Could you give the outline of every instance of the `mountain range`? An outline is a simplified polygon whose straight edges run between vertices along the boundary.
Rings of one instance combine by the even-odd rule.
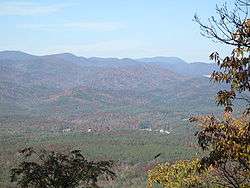
[[[89,58],[81,57],[68,53],[39,56],[31,55],[23,52],[15,51],[2,51],[0,54],[0,117],[17,116],[23,116],[39,118],[43,117],[49,119],[53,118],[62,121],[68,121],[83,129],[92,125],[97,127],[101,124],[107,126],[128,127],[132,124],[139,124],[144,121],[152,120],[152,124],[159,127],[162,122],[157,124],[156,114],[161,113],[167,114],[168,121],[172,123],[187,116],[193,109],[193,113],[198,112],[202,113],[214,108],[213,104],[209,105],[218,87],[210,83],[208,78],[203,75],[209,75],[212,71],[217,69],[216,64],[211,64],[198,62],[194,63],[188,63],[181,59],[176,57],[159,57],[135,59],[125,58],[121,59],[117,58],[105,58],[93,57]]]

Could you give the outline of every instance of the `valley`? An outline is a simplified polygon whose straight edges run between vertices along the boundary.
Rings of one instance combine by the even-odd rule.
[[[214,102],[214,95],[219,88],[203,75],[209,75],[215,64],[199,63],[188,63],[178,58],[161,57],[141,59],[93,58],[78,57],[72,54],[60,54],[41,56],[37,56],[15,51],[1,51],[0,56],[0,135],[1,145],[0,150],[1,154],[0,163],[1,167],[0,178],[2,185],[8,186],[8,169],[17,162],[17,151],[26,146],[30,146],[65,152],[74,149],[81,149],[86,156],[91,159],[110,159],[117,162],[118,180],[113,187],[145,187],[146,171],[151,165],[161,161],[173,161],[179,159],[188,159],[195,155],[199,155],[199,151],[194,144],[194,134],[196,127],[187,120],[193,115],[212,113],[217,113],[221,111]],[[161,152],[161,157],[155,161],[154,156]]]

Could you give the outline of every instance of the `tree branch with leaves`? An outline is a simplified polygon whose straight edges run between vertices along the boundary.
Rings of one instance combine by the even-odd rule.
[[[24,148],[19,153],[23,156],[23,161],[15,168],[11,169],[11,182],[17,182],[18,185],[23,188],[29,187],[44,188],[72,188],[80,186],[83,187],[98,187],[98,183],[99,177],[103,177],[107,180],[113,180],[116,176],[112,169],[114,163],[111,161],[89,161],[82,155],[80,150],[71,151],[68,155],[55,152],[42,151],[38,152],[31,148]]]

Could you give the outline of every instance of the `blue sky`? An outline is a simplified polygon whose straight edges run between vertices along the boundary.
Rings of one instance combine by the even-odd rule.
[[[194,14],[197,13],[204,21],[210,16],[215,14],[215,5],[223,2],[218,0],[36,0],[32,1],[14,0],[0,0],[0,20],[1,24],[0,37],[0,50],[19,50],[38,55],[68,52],[87,57],[95,56],[106,57],[129,57],[133,58],[157,56],[177,56],[190,62],[197,61],[208,61],[208,55],[214,51],[218,51],[228,54],[229,50],[222,50],[221,44],[214,43],[199,34],[199,26],[192,21]]]

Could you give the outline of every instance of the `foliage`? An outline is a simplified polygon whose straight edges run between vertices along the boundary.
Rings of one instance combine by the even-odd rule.
[[[171,187],[180,188],[187,187],[185,188],[192,187],[205,187],[207,182],[207,177],[208,173],[206,172],[200,173],[198,169],[200,168],[200,163],[198,159],[194,159],[190,161],[184,160],[186,161],[177,161],[176,163],[172,164],[167,163],[165,164],[159,164],[149,171],[148,176],[148,188],[152,188],[154,183],[158,183],[165,187]]]
[[[250,74],[250,59],[249,55],[250,47],[250,19],[248,19],[248,9],[250,5],[249,1],[236,1],[234,10],[229,10],[226,4],[216,9],[219,17],[219,21],[214,17],[210,17],[208,25],[203,24],[197,16],[195,16],[196,22],[200,25],[203,35],[228,45],[234,46],[235,48],[230,55],[222,59],[217,52],[211,54],[210,58],[218,64],[220,71],[213,71],[211,78],[216,82],[230,84],[230,90],[222,90],[217,93],[217,101],[219,105],[225,105],[224,117],[220,120],[213,115],[192,117],[191,122],[200,122],[200,130],[197,132],[198,144],[205,152],[205,156],[200,160],[189,162],[179,161],[172,165],[159,165],[149,172],[149,187],[152,187],[152,182],[157,182],[166,187],[202,187],[204,173],[210,177],[205,186],[210,186],[209,181],[212,187],[233,187],[235,188],[250,187],[250,125],[249,116],[250,108],[248,107],[243,115],[238,118],[233,118],[231,113],[233,110],[233,102],[238,94],[243,93],[249,94],[250,88],[249,78]],[[247,106],[250,106],[250,100],[246,97],[240,97],[246,101]]]
[[[237,0],[235,4],[234,10],[229,10],[227,4],[221,7],[217,7],[216,10],[219,18],[217,19],[214,17],[209,18],[209,24],[207,25],[203,24],[197,16],[195,16],[195,20],[200,26],[203,35],[216,41],[222,42],[222,43],[233,46],[234,48],[230,56],[228,56],[221,58],[218,52],[215,52],[210,55],[210,58],[218,64],[220,71],[214,71],[210,77],[216,82],[230,84],[230,90],[222,90],[217,93],[217,100],[219,105],[224,105],[226,111],[232,111],[232,102],[236,97],[236,93],[241,93],[245,91],[250,91],[249,75],[250,75],[250,63],[249,59],[250,43],[249,36],[250,38],[250,20],[248,17],[248,15],[250,4],[249,0],[245,1],[241,1]],[[249,99],[244,98],[249,105]]]
[[[212,116],[191,117],[191,121],[200,123],[201,127],[200,131],[197,134],[199,147],[208,152],[208,156],[202,158],[201,165],[203,169],[207,168],[210,166],[215,166],[218,170],[221,180],[220,184],[230,187],[239,187],[250,186],[250,117],[249,119],[250,101],[248,96],[250,89],[250,58],[249,54],[250,48],[250,20],[248,17],[248,13],[250,5],[248,0],[246,1],[241,1],[237,0],[233,11],[228,10],[226,3],[222,8],[217,8],[217,12],[219,16],[219,21],[212,17],[209,20],[210,25],[203,25],[197,16],[195,18],[202,30],[204,35],[226,44],[234,47],[231,55],[221,59],[217,52],[211,54],[210,58],[216,62],[220,68],[220,71],[214,71],[211,77],[214,81],[219,83],[223,82],[230,85],[230,89],[228,90],[219,91],[216,98],[219,105],[225,105],[224,117],[220,120]],[[234,119],[231,114],[233,110],[233,100],[240,98],[236,96],[243,93],[246,95],[239,99],[244,99],[247,107],[244,114],[240,117]]]
[[[205,169],[211,166],[217,169],[217,173],[222,177],[219,183],[229,187],[232,185],[232,187],[243,187],[250,184],[250,130],[249,115],[238,118],[234,118],[229,114],[225,114],[224,119],[221,121],[217,119],[213,116],[205,116],[195,117],[191,118],[191,121],[199,122],[202,128],[198,133],[197,131],[198,143],[203,150],[208,151],[209,154],[201,159],[201,169]]]
[[[219,105],[224,105],[226,111],[232,111],[232,101],[237,98],[236,97],[237,92],[241,93],[245,91],[250,91],[249,77],[250,73],[249,64],[250,63],[249,58],[249,52],[250,48],[242,47],[238,47],[232,51],[232,56],[228,57],[223,58],[225,59],[220,59],[218,53],[214,53],[211,55],[211,59],[214,59],[220,67],[222,71],[214,71],[212,74],[212,79],[216,82],[222,82],[229,83],[230,85],[230,90],[222,90],[217,93],[217,100]],[[246,101],[248,106],[249,106],[249,99],[247,98],[241,98]],[[249,37],[250,35],[250,20],[248,20],[249,24]]]
[[[236,1],[234,10],[232,11],[228,10],[226,3],[222,8],[217,8],[217,12],[219,16],[219,20],[217,20],[213,17],[210,18],[208,26],[201,23],[199,19],[195,17],[205,36],[209,37],[228,45],[232,45],[234,48],[230,56],[221,59],[217,52],[211,54],[210,58],[216,62],[220,68],[220,71],[214,71],[211,77],[215,82],[230,84],[230,90],[222,90],[217,93],[217,101],[219,105],[224,105],[225,107],[224,117],[220,120],[213,116],[206,116],[194,117],[190,119],[193,122],[200,122],[201,128],[197,133],[199,146],[208,153],[208,156],[203,157],[201,160],[201,169],[206,169],[211,166],[216,167],[218,176],[221,178],[218,184],[228,187],[250,187],[250,129],[249,112],[250,101],[247,96],[250,89],[250,58],[249,54],[250,48],[250,20],[248,17],[248,10],[250,6],[249,1]],[[233,101],[238,98],[243,99],[246,103],[247,107],[244,114],[237,118],[233,118],[231,113],[233,110]],[[242,93],[246,95],[242,97],[236,97]]]
[[[76,187],[80,185],[86,187],[98,187],[97,184],[98,178],[103,175],[107,180],[115,178],[115,173],[110,169],[113,165],[113,161],[101,161],[97,162],[91,161],[87,161],[81,153],[80,150],[74,150],[68,155],[52,152],[42,151],[41,153],[37,153],[36,151],[31,148],[25,148],[19,152],[24,156],[24,160],[19,164],[17,168],[11,169],[11,182],[17,182],[21,187],[25,187],[50,188],[52,187],[57,188]]]

